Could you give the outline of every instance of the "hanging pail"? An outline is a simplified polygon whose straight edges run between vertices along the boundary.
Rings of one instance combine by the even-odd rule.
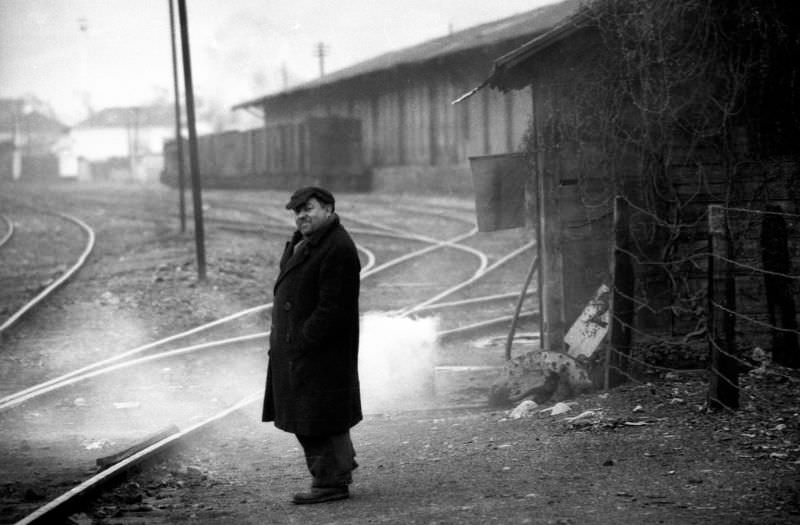
[[[520,153],[469,157],[475,193],[478,231],[487,232],[522,227],[525,223],[525,181],[528,174],[528,168],[524,155]]]

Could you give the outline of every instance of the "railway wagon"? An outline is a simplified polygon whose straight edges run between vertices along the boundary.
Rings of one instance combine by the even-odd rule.
[[[359,119],[336,117],[311,117],[301,122],[274,125],[243,131],[230,131],[198,136],[198,155],[199,171],[203,187],[234,189],[276,189],[287,190],[306,185],[320,185],[336,191],[367,192],[372,188],[370,171],[363,161],[361,133],[361,123]],[[164,170],[161,176],[162,183],[177,187],[178,175],[177,143],[172,139],[164,144]],[[183,153],[187,185],[189,178],[189,156],[188,143],[184,138]]]

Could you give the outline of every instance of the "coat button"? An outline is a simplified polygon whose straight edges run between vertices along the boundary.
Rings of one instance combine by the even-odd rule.
[[[291,310],[292,306],[291,302],[286,302],[284,305],[284,309],[287,311]]]

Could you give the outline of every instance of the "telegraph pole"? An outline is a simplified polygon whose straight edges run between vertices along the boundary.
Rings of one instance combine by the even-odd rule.
[[[175,119],[175,134],[178,176],[179,202],[180,228],[181,233],[186,232],[185,190],[185,173],[183,149],[181,127],[181,112],[179,87],[178,78],[178,65],[176,52],[174,14],[173,0],[167,0],[169,7],[171,52],[173,71],[174,103]]]
[[[198,280],[205,281],[206,277],[206,269],[201,187],[194,106],[194,99],[192,79],[186,4],[185,0],[178,0],[179,21],[182,46],[182,58],[183,64],[187,117],[189,140],[189,154],[192,188],[196,250],[198,269]]]
[[[282,83],[283,89],[284,91],[288,90],[288,72],[287,67],[285,62],[283,62],[281,68]]]
[[[320,77],[324,77],[324,60],[327,53],[327,46],[323,42],[319,42],[316,47],[315,52],[315,56],[317,56],[319,61],[319,67]]]

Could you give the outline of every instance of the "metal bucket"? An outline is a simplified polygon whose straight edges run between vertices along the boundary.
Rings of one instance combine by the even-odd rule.
[[[525,182],[529,171],[524,155],[520,153],[469,157],[475,194],[478,231],[487,232],[522,227],[525,223]]]

